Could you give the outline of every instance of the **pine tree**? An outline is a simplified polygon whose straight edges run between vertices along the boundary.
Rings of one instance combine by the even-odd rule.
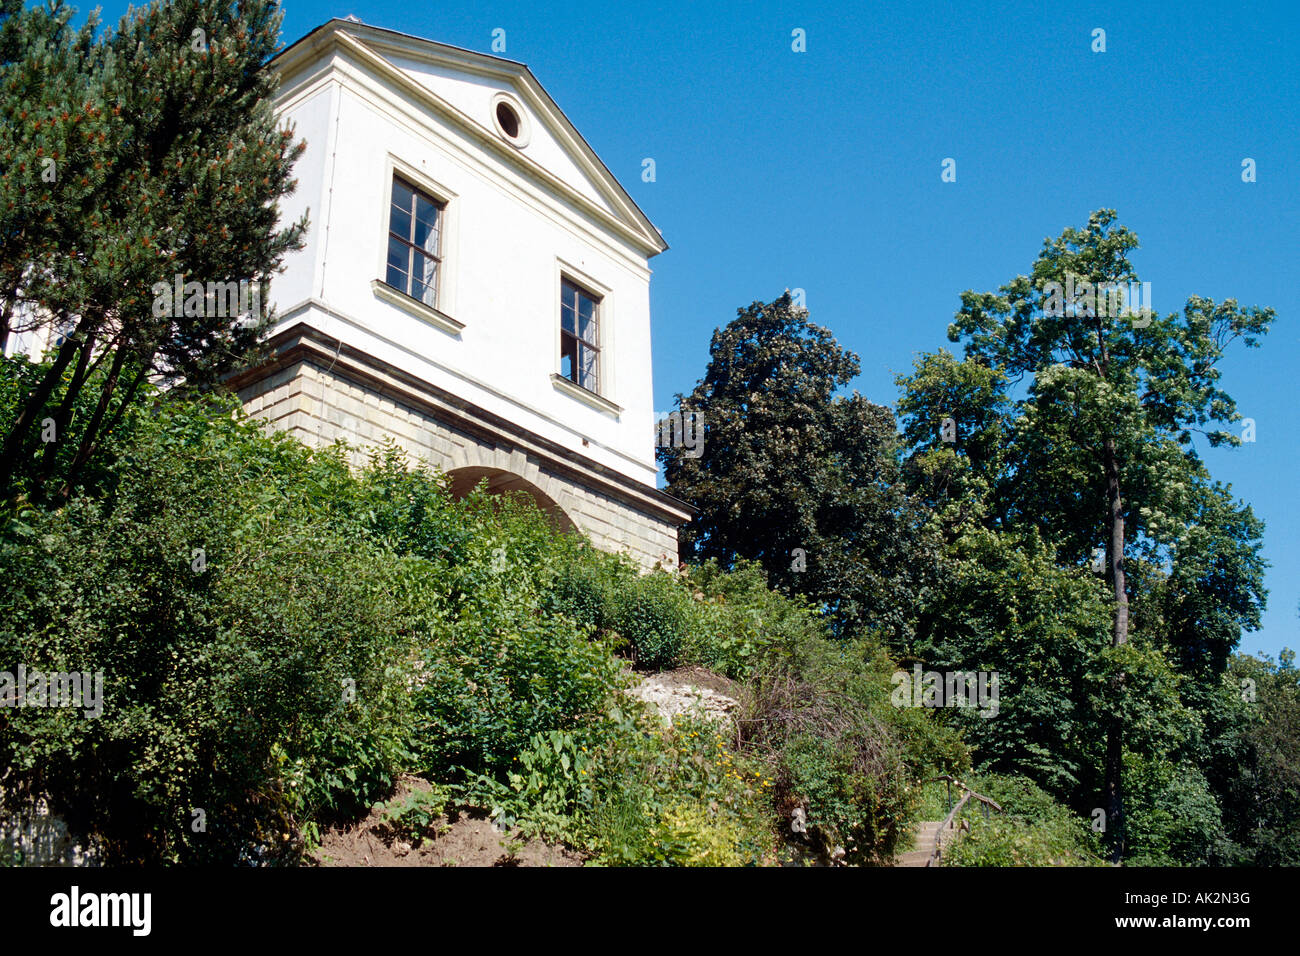
[[[248,357],[271,316],[233,317],[218,303],[196,299],[179,315],[157,308],[161,289],[183,282],[247,283],[261,293],[287,251],[300,247],[306,220],[281,226],[278,200],[293,190],[292,165],[304,147],[276,123],[272,107],[276,80],[264,68],[276,49],[281,15],[274,2],[161,1],[127,14],[114,30],[71,27],[71,11],[58,0],[49,7],[24,10],[16,0],[3,0],[0,38],[0,334],[41,325],[61,337],[42,375],[25,394],[0,447],[0,488],[12,495],[16,476],[25,474],[33,491],[67,497],[90,456],[122,417],[146,379],[204,389]],[[82,422],[69,421],[87,386],[97,389]],[[40,424],[53,417],[58,440],[39,447]]]

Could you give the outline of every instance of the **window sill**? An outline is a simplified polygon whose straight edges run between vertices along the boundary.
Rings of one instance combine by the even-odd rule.
[[[621,414],[624,409],[611,401],[576,384],[567,378],[557,373],[551,373],[551,380],[554,387],[558,390],[600,411],[617,416]]]
[[[371,284],[374,295],[404,310],[431,325],[453,336],[459,336],[465,325],[442,312],[415,299],[375,278]]]

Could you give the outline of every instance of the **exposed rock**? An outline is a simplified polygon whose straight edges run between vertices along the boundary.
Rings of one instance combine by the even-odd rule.
[[[736,699],[712,689],[681,681],[668,674],[657,674],[646,677],[629,691],[632,696],[649,704],[655,709],[666,724],[671,724],[679,714],[689,714],[712,722],[733,726],[738,703]]]

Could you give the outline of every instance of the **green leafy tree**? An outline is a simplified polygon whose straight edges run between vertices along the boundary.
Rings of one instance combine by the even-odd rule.
[[[913,375],[895,378],[901,394],[897,404],[904,445],[909,451],[903,468],[909,490],[932,509],[949,542],[963,529],[976,524],[995,529],[1007,526],[1005,485],[1012,473],[1011,445],[1014,435],[1015,409],[1007,391],[1006,376],[999,370],[969,359],[960,361],[944,349],[920,355],[914,362]]]
[[[973,709],[943,710],[941,715],[962,728],[965,740],[973,747],[976,769],[1029,777],[1064,801],[1077,801],[1086,782],[1092,782],[1099,725],[1098,711],[1090,697],[1092,675],[1101,667],[1101,655],[1107,644],[1107,612],[1099,587],[1076,569],[1059,568],[1053,548],[1035,535],[1020,536],[986,529],[969,529],[945,551],[945,576],[927,603],[910,656],[926,670],[969,673],[982,671],[997,675],[998,708],[995,713]]]
[[[838,632],[854,632],[870,624],[897,640],[910,629],[917,597],[930,580],[934,542],[926,531],[925,511],[904,494],[900,478],[896,429],[892,412],[856,394],[838,394],[859,371],[859,358],[839,346],[829,331],[811,323],[806,310],[794,305],[788,292],[771,303],[754,302],[712,337],[708,369],[689,397],[677,396],[682,412],[700,416],[706,429],[703,453],[695,458],[687,447],[660,447],[669,492],[699,508],[699,515],[682,532],[681,553],[685,560],[717,559],[728,567],[740,558],[759,562],[773,584],[787,591],[804,594],[829,612]]]
[[[1272,310],[1191,297],[1182,312],[1161,317],[1153,312],[1125,314],[1116,290],[1138,280],[1128,256],[1137,246],[1136,235],[1116,223],[1113,210],[1094,212],[1084,230],[1068,228],[1057,239],[1046,241],[1029,276],[1018,276],[995,292],[966,292],[948,336],[964,343],[967,357],[1002,372],[1013,384],[1029,379],[1015,433],[1017,489],[1009,504],[1023,520],[1039,523],[1057,539],[1080,550],[1089,537],[1105,542],[1105,565],[1112,598],[1112,646],[1121,648],[1130,638],[1130,592],[1125,559],[1177,545],[1177,534],[1160,517],[1186,514],[1193,489],[1206,478],[1192,444],[1192,433],[1204,434],[1211,445],[1240,443],[1225,427],[1240,419],[1233,399],[1219,387],[1219,362],[1235,339],[1255,347],[1275,316]],[[1114,860],[1123,857],[1123,707],[1116,707],[1106,734],[1104,789]],[[1126,677],[1121,670],[1115,673],[1112,697],[1122,696]],[[1236,620],[1249,624],[1248,607]]]
[[[1206,776],[1223,809],[1223,823],[1230,841],[1221,849],[1219,863],[1265,866],[1300,866],[1300,670],[1295,669],[1295,652],[1284,648],[1277,661],[1246,655],[1235,655],[1217,687],[1220,707],[1211,712],[1209,757],[1204,761]]]

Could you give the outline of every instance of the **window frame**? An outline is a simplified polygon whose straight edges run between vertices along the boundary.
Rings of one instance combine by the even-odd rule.
[[[602,326],[604,322],[604,297],[566,274],[562,274],[560,284],[560,352],[557,373],[575,386],[595,395],[602,395],[603,367]],[[581,318],[581,301],[583,297],[591,302],[595,339],[591,341],[582,337]],[[593,353],[591,385],[582,382],[582,357],[584,348]],[[574,293],[573,314],[573,331],[569,332],[565,327],[568,294],[570,290]],[[574,342],[573,359],[570,375],[565,375],[563,368],[566,353],[566,345],[569,338]]]
[[[444,233],[448,203],[426,190],[399,171],[393,171],[389,185],[384,250],[384,268],[382,281],[391,288],[429,308],[438,309],[445,274]],[[416,243],[414,237],[418,223],[419,201],[422,197],[436,210],[436,252],[430,252]],[[417,255],[433,262],[433,302],[414,295],[415,272],[413,268]],[[406,248],[406,270],[397,270],[405,276],[405,288],[389,283],[389,272],[393,267],[389,261],[389,249],[394,238]],[[411,208],[400,211],[393,200],[393,189],[399,182],[412,193]],[[394,214],[399,211],[410,217],[410,227],[406,236],[393,232]]]
[[[624,409],[613,398],[618,393],[617,365],[617,322],[618,310],[615,292],[611,284],[601,281],[589,270],[585,259],[570,260],[557,256],[554,260],[552,301],[553,305],[553,354],[550,378],[554,389],[618,421]],[[597,385],[600,391],[593,392],[560,373],[563,359],[563,287],[567,280],[598,302],[597,327],[598,356]]]
[[[458,193],[428,171],[439,163],[437,155],[412,163],[389,151],[385,164],[375,214],[374,227],[378,235],[375,278],[370,283],[376,296],[411,313],[426,322],[454,336],[458,336],[465,325],[453,317],[457,308],[457,272],[460,205]],[[387,283],[387,258],[392,206],[391,197],[394,178],[403,180],[437,202],[441,206],[440,257],[435,307],[411,297],[407,292]]]

